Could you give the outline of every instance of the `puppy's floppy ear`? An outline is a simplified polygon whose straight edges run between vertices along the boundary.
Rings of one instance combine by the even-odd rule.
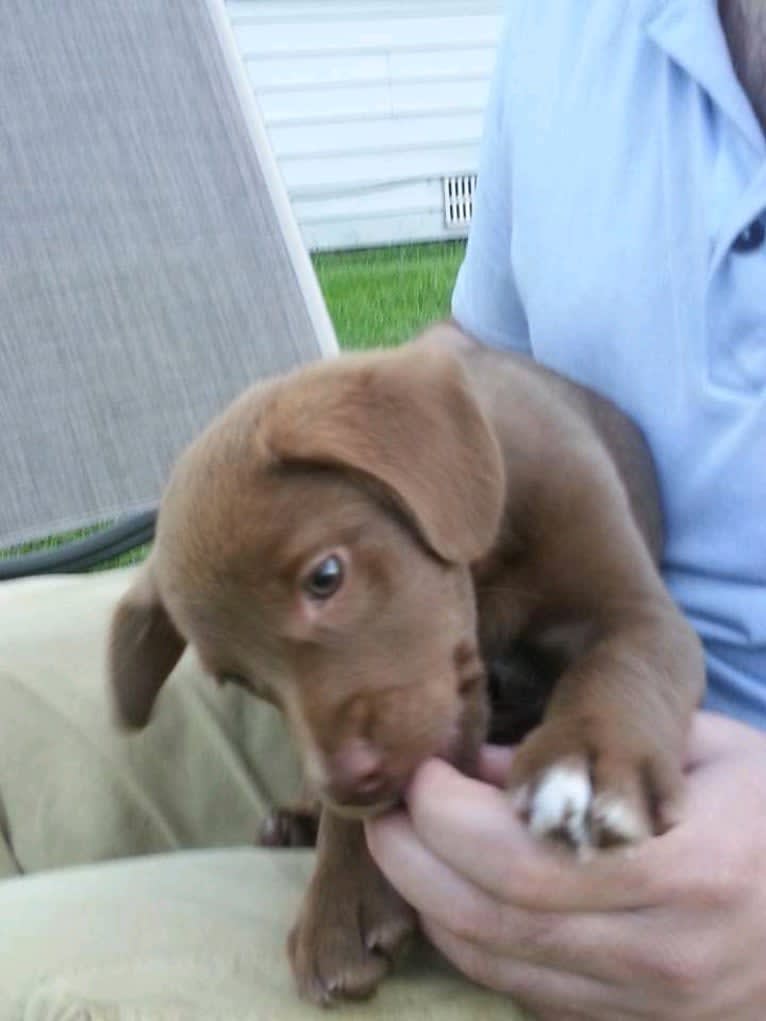
[[[312,367],[277,388],[263,421],[268,447],[277,458],[351,467],[376,478],[390,489],[415,524],[427,545],[446,561],[467,564],[484,553],[495,539],[503,509],[505,488],[504,464],[497,438],[472,393],[461,363],[449,352],[413,345],[391,352],[354,356]]]
[[[135,582],[118,603],[111,624],[108,653],[108,672],[116,718],[124,726],[136,728],[144,726],[149,718],[153,704],[162,685],[182,655],[186,644],[174,626],[164,606],[157,588],[150,559],[141,569]]]

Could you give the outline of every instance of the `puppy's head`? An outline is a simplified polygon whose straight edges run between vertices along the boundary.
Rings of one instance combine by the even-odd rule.
[[[154,550],[137,580],[118,606],[111,629],[110,672],[119,717],[130,726],[146,723],[156,695],[188,642],[193,645],[205,669],[220,680],[233,679],[283,708],[302,753],[308,777],[325,801],[347,811],[374,811],[395,800],[414,769],[426,756],[442,754],[456,760],[481,738],[485,720],[483,674],[476,646],[475,608],[468,564],[489,548],[499,527],[505,479],[498,445],[455,357],[417,344],[397,352],[341,357],[247,391],[181,458],[162,501]]]

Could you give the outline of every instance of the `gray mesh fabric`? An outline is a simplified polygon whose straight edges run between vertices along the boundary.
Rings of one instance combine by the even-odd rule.
[[[253,380],[334,350],[332,330],[233,46],[221,0],[4,0],[0,17],[0,511],[0,545],[153,505],[175,454],[210,417]]]

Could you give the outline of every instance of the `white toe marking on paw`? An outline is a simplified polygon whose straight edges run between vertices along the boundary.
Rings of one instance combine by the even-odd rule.
[[[577,848],[589,847],[590,843],[588,819],[592,793],[588,772],[581,764],[557,764],[546,772],[532,794],[529,810],[530,828],[534,834],[542,837],[564,835]]]
[[[611,836],[627,843],[636,843],[647,836],[646,824],[635,812],[632,808],[616,795],[608,793],[599,793],[594,798],[591,810],[592,824],[597,833],[607,831]]]

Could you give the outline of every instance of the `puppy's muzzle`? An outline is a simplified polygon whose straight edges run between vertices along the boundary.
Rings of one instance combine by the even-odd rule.
[[[403,785],[386,770],[383,751],[368,740],[361,738],[354,738],[345,742],[330,756],[327,766],[327,777],[322,794],[324,800],[341,814],[359,817],[375,814],[396,803]]]

